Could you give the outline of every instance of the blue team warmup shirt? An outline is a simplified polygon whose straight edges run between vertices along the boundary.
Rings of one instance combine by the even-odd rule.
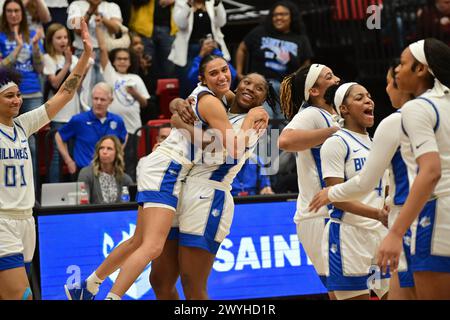
[[[41,87],[39,78],[39,74],[35,71],[33,66],[32,51],[32,47],[31,40],[37,32],[34,30],[30,30],[30,42],[26,43],[24,39],[23,47],[17,57],[16,61],[13,68],[20,73],[22,77],[21,82],[19,85],[19,88],[22,94],[29,94],[36,93],[41,91]],[[11,52],[13,52],[17,45],[16,41],[13,39],[8,39],[8,36],[4,33],[0,31],[0,52],[3,59],[7,57]],[[41,52],[45,51],[40,40],[39,43],[39,47]]]
[[[90,164],[94,155],[96,143],[105,135],[114,135],[118,137],[123,144],[126,138],[127,132],[122,118],[118,115],[108,112],[107,111],[106,119],[103,124],[95,115],[91,109],[90,111],[78,114],[72,117],[69,122],[58,130],[59,133],[63,141],[66,142],[72,138],[74,141],[74,160],[78,168],[82,168]]]
[[[270,179],[267,175],[264,166],[259,158],[258,159],[248,158],[246,162],[233,181],[232,186],[231,194],[234,196],[238,196],[242,192],[246,192],[250,195],[258,195],[260,190],[268,186],[271,186]]]

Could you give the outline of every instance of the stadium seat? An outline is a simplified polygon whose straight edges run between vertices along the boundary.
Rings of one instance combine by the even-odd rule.
[[[149,120],[146,125],[140,128],[141,135],[139,138],[138,142],[137,155],[138,159],[149,154],[153,147],[156,142],[156,138],[158,134],[158,128],[166,123],[170,123],[170,119],[155,119],[153,120]]]
[[[175,78],[169,78],[165,79],[158,79],[157,83],[156,94],[159,98],[160,118],[166,119],[170,119],[171,115],[172,115],[169,108],[169,103],[175,98],[179,97],[179,80]]]

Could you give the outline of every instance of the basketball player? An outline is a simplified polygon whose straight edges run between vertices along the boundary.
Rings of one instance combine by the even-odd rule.
[[[325,205],[317,213],[309,211],[308,205],[313,196],[325,186],[322,176],[320,157],[320,147],[324,141],[339,129],[337,113],[333,107],[325,102],[324,95],[327,88],[338,83],[340,79],[334,75],[332,70],[325,65],[315,64],[301,68],[284,79],[280,88],[280,100],[283,113],[290,122],[281,133],[278,143],[280,149],[293,152],[297,152],[296,157],[299,191],[297,203],[297,208],[294,218],[297,228],[297,234],[301,243],[326,288],[326,281],[323,257],[321,253],[321,247],[322,237],[328,215],[328,209]],[[304,103],[307,107],[301,108]]]
[[[35,223],[31,213],[35,202],[35,196],[31,157],[28,144],[28,137],[46,124],[72,99],[85,72],[92,52],[92,46],[86,23],[81,20],[81,35],[83,42],[84,50],[77,64],[66,80],[55,95],[42,106],[34,110],[18,116],[22,103],[22,98],[18,86],[20,77],[10,69],[0,68],[0,299],[31,300],[32,294],[27,277],[35,247]]]
[[[384,207],[386,180],[382,177],[374,188],[370,189],[368,193],[362,194],[352,202],[333,202],[334,207],[330,212],[331,219],[327,223],[322,241],[322,252],[325,259],[325,270],[327,270],[327,285],[329,290],[333,292],[338,300],[361,300],[370,298],[368,283],[371,267],[376,262],[375,257],[379,243],[387,233],[387,229],[379,220],[387,222],[387,211]],[[368,156],[372,142],[366,130],[374,125],[374,104],[367,89],[355,82],[351,82],[336,86],[330,87],[325,94],[326,98],[330,91],[334,93],[334,105],[344,120],[344,127],[325,141],[321,149],[321,158],[323,177],[328,187],[354,177],[362,169]],[[389,281],[385,279],[379,279],[378,286],[373,289],[380,298],[384,296],[388,290]]]
[[[450,134],[450,48],[444,43],[431,37],[409,45],[402,53],[399,66],[395,70],[399,89],[413,95],[417,98],[408,102],[402,108],[401,151],[410,175],[416,175],[410,189],[408,197],[397,218],[379,249],[378,262],[384,272],[388,267],[393,271],[397,271],[402,248],[402,240],[409,227],[416,221],[417,227],[412,236],[411,255],[411,265],[418,299],[450,299]]]

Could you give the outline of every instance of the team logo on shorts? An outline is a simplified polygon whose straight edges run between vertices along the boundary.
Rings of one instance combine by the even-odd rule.
[[[133,284],[125,294],[134,299],[139,299],[148,292],[151,288],[149,281],[149,277],[151,269],[151,263],[146,267],[142,273]],[[123,242],[129,239],[135,233],[136,225],[129,223],[129,233],[122,231],[122,239],[119,243],[115,244],[113,238],[108,234],[104,232],[103,249],[103,254],[105,258],[111,253],[114,248],[118,246]],[[118,276],[119,270],[118,270],[109,276],[109,278],[113,283]]]
[[[426,216],[421,218],[419,223],[422,228],[424,228],[428,227],[431,223],[431,221],[430,217]]]
[[[114,130],[117,128],[117,122],[115,121],[111,121],[110,123],[110,127],[113,131]]]
[[[211,213],[213,215],[211,216],[218,217],[221,213],[221,211],[217,209],[213,209]]]

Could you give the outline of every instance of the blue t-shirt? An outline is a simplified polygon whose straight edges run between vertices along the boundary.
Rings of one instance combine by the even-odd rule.
[[[107,111],[106,119],[103,123],[95,116],[92,110],[72,116],[68,123],[61,127],[58,131],[63,141],[66,142],[72,138],[74,141],[74,160],[78,168],[82,168],[90,164],[93,159],[95,149],[95,145],[104,135],[114,135],[118,137],[122,143],[124,143],[127,135],[127,133],[123,119],[118,115],[108,112]]]
[[[233,180],[231,194],[236,197],[240,192],[246,192],[250,195],[254,195],[259,194],[259,191],[267,186],[271,186],[269,177],[267,175],[264,167],[260,159],[248,158],[245,163],[239,172]]]
[[[20,73],[22,77],[21,82],[19,88],[22,94],[29,94],[36,93],[41,91],[41,86],[39,78],[39,74],[35,70],[33,66],[32,51],[32,47],[31,40],[36,33],[34,30],[30,30],[30,42],[28,43],[24,42],[23,46],[20,52],[17,57],[14,67]],[[9,40],[7,34],[0,32],[0,52],[3,58],[5,58],[12,52],[13,52],[17,45],[15,40]],[[39,45],[41,52],[45,52],[44,51],[41,41],[39,41]]]

